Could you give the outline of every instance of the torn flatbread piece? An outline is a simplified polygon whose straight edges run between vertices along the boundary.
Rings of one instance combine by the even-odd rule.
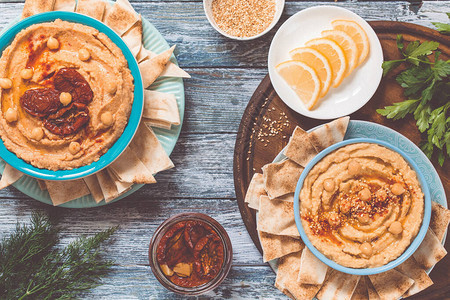
[[[306,247],[305,247],[302,252],[300,264],[300,270],[298,276],[298,282],[304,284],[311,284],[322,285],[326,276],[328,270],[328,266],[321,261]]]
[[[162,121],[143,118],[142,121],[145,124],[149,127],[159,128],[169,130],[171,130],[172,126],[173,125],[169,122]]]
[[[74,0],[55,0],[53,11],[66,11],[73,12],[75,11],[76,1]]]
[[[97,203],[101,202],[104,198],[99,182],[96,176],[95,175],[91,175],[89,176],[83,178],[83,179],[91,194],[96,203]]]
[[[54,206],[57,206],[70,201],[90,194],[89,190],[85,183],[81,178],[77,180],[63,181],[46,181],[47,190],[49,193],[51,199]]]
[[[167,93],[157,92],[159,91],[144,90],[144,105],[143,114],[144,122],[162,122],[177,126],[181,123],[179,111],[178,106],[175,95]]]
[[[167,154],[151,128],[147,127],[146,125],[141,122],[135,135],[129,146],[134,153],[138,158],[152,174],[157,174],[158,172],[166,170],[174,167],[174,165]]]
[[[264,183],[265,189],[269,197],[272,199],[294,192],[300,175],[304,168],[291,160],[287,159],[287,160],[280,162],[267,164],[263,166]]]
[[[42,191],[46,191],[47,189],[46,182],[44,180],[38,179],[37,180],[39,187]]]
[[[130,2],[127,0],[117,0],[116,3],[127,9],[132,12],[136,14],[136,13]]]
[[[116,176],[114,173],[112,173],[110,168],[105,169],[107,170],[109,174],[111,179],[113,180],[117,190],[118,194],[118,196],[120,196],[130,190],[133,184],[134,183],[124,182],[120,181]]]
[[[433,232],[429,228],[421,244],[418,248],[413,254],[413,256],[418,263],[425,269],[428,269],[432,267],[444,257],[448,253],[444,247],[441,242]]]
[[[382,300],[398,299],[400,297],[414,284],[414,280],[407,276],[401,273],[395,269],[392,269],[385,272],[368,276],[376,291],[379,296]]]
[[[127,45],[131,52],[136,58],[142,46],[142,31],[143,33],[142,20],[141,15],[138,16],[139,19],[131,28],[122,35],[122,38]]]
[[[294,131],[285,149],[284,154],[289,158],[301,166],[305,167],[308,162],[318,153],[310,141],[308,135],[308,133],[301,128],[297,126]]]
[[[139,21],[139,16],[133,11],[132,11],[127,7],[120,4],[116,2],[107,12],[104,18],[104,23],[110,27],[120,36],[127,32],[135,23]]]
[[[263,251],[263,261],[267,262],[274,259],[282,257],[291,253],[301,251],[304,247],[303,242],[299,239],[288,236],[284,236],[276,235],[260,231],[258,231],[259,237]]]
[[[272,200],[277,200],[290,202],[294,202],[294,193],[288,193],[290,194],[286,194],[282,196],[275,198]]]
[[[301,252],[296,252],[285,256],[279,259],[277,274],[275,285],[280,290],[291,298],[300,300],[307,299],[313,299],[316,294],[320,288],[320,285],[315,285],[301,284],[297,282],[297,276],[299,272],[300,266],[300,262]]]
[[[369,299],[370,300],[379,300],[381,299],[377,292],[376,291],[373,285],[368,276],[362,276],[365,277],[367,286],[367,291]]]
[[[261,196],[260,199],[259,210],[257,224],[257,230],[269,233],[278,235],[293,236],[299,236],[294,217],[293,203],[288,202],[286,201],[272,200],[266,196]]]
[[[144,88],[148,88],[161,74],[164,70],[175,48],[175,45],[169,49],[158,55],[150,59],[144,61],[138,64],[142,77]]]
[[[351,300],[365,300],[369,299],[368,291],[367,286],[367,281],[366,283],[367,277],[362,275],[358,283],[358,284],[355,289],[351,298]]]
[[[320,300],[336,299],[345,300],[350,300],[353,293],[357,286],[361,276],[348,274],[340,272],[336,270],[332,269],[328,273],[321,288],[318,293],[316,297]]]
[[[308,133],[309,138],[311,143],[318,152],[319,152],[332,145],[343,140],[347,129],[350,117],[346,116],[348,117],[343,117],[335,120],[320,127]]]
[[[440,241],[442,241],[449,224],[450,218],[450,210],[447,209],[441,205],[436,202],[432,201],[432,210],[430,223],[429,227],[434,233],[439,240]]]
[[[102,193],[104,196],[105,202],[109,202],[113,200],[119,196],[119,192],[118,191],[114,180],[106,169],[99,171],[95,174],[97,178],[102,191]]]
[[[187,78],[192,78],[189,74],[174,63],[170,61],[169,61],[166,66],[162,73],[159,75],[162,77],[168,77]],[[138,63],[140,63],[146,60],[151,59],[157,56],[157,54],[153,52],[142,47],[136,59],[137,59]]]
[[[408,289],[406,293],[401,296],[405,298],[413,295],[425,289],[433,284],[433,282],[424,269],[419,265],[415,259],[411,256],[410,258],[397,267],[395,269],[405,275],[413,279],[415,283]]]
[[[119,181],[129,183],[149,184],[156,183],[156,181],[152,174],[128,146],[124,151],[108,168],[116,177]]]
[[[41,13],[46,12],[53,11],[54,9],[55,0],[26,0],[24,6],[22,13],[22,19]]]
[[[5,163],[5,167],[3,171],[2,176],[0,180],[0,190],[5,188],[11,185],[21,178],[24,174],[20,171],[16,169],[9,165],[10,164]]]
[[[93,18],[101,21],[103,20],[106,8],[106,2],[97,0],[78,0],[77,3],[76,12],[82,14],[86,15]]]
[[[261,196],[266,195],[266,193],[264,189],[263,174],[257,173],[255,173],[252,178],[246,193],[245,197],[245,201],[251,209],[259,210],[259,206],[260,198]]]

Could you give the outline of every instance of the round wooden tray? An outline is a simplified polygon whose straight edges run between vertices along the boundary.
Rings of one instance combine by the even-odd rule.
[[[305,117],[291,110],[279,97],[274,90],[268,75],[267,74],[254,93],[243,115],[236,140],[234,156],[234,180],[237,199],[242,218],[249,233],[257,248],[262,252],[256,228],[256,218],[255,211],[249,208],[244,200],[249,183],[254,173],[262,173],[261,167],[268,163],[272,162],[275,157],[286,145],[295,127],[299,126],[306,130],[326,122]],[[365,120],[381,124],[399,132],[418,145],[421,140],[421,136],[412,117],[396,121],[389,120],[376,113],[376,109],[404,100],[403,90],[394,79],[401,70],[397,70],[389,73],[387,77],[383,78],[375,94],[365,106],[350,116],[354,120]],[[405,42],[418,41],[436,41],[440,43],[441,59],[450,59],[450,37],[428,28],[410,23],[387,21],[371,21],[370,24],[376,32],[381,43],[385,60],[400,59],[401,55],[398,51],[396,44],[396,38],[398,34],[402,34]],[[428,296],[438,297],[443,296],[450,291],[450,278],[447,267],[450,263],[450,254],[436,266],[431,275],[435,284],[419,295],[423,296],[425,292]],[[442,181],[447,197],[450,193],[450,162],[448,158],[442,168],[433,158],[433,163]],[[282,121],[279,126],[269,126],[275,121]],[[446,248],[449,249],[450,239],[447,239]],[[279,132],[271,136],[270,132]]]

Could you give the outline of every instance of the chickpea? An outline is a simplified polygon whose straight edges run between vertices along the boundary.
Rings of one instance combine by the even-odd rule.
[[[353,176],[356,175],[358,175],[361,171],[361,167],[360,163],[355,160],[351,160],[348,165],[348,173]]]
[[[88,50],[84,48],[78,51],[78,56],[81,61],[86,61],[90,59],[90,54]]]
[[[47,47],[52,50],[56,50],[58,49],[60,45],[58,40],[56,38],[52,37],[50,37],[47,41]]]
[[[34,127],[31,133],[32,139],[37,140],[35,141],[40,141],[44,136],[44,132],[41,127],[36,127],[35,129]]]
[[[360,247],[361,253],[366,256],[371,256],[373,252],[373,249],[370,243],[366,242],[360,245]]]
[[[104,125],[109,127],[110,126],[113,124],[113,116],[111,112],[107,111],[107,112],[102,113],[101,118],[100,116],[101,121]]]
[[[351,208],[351,204],[349,200],[341,200],[340,205],[340,211],[345,214],[349,212]]]
[[[106,90],[109,94],[114,95],[116,93],[117,89],[117,84],[113,81],[109,81],[111,82],[108,82],[106,86]]]
[[[80,151],[81,149],[81,145],[77,142],[71,142],[69,146],[69,152],[73,155],[74,155]]]
[[[359,191],[358,195],[361,200],[366,202],[370,200],[371,198],[371,191],[367,188],[365,188],[360,191]]]
[[[380,188],[376,193],[376,197],[381,201],[385,201],[387,197],[387,193],[384,189]]]
[[[335,185],[335,184],[334,180],[329,178],[330,179],[325,179],[323,185],[323,186],[325,190],[325,191],[330,192],[334,191]]]
[[[33,70],[34,69],[26,68],[22,70],[21,69],[20,75],[22,78],[22,79],[26,80],[30,80],[33,76],[34,73]]]
[[[405,190],[402,184],[398,183],[396,183],[391,186],[391,190],[393,194],[398,196],[404,193],[405,191]]]
[[[335,212],[330,212],[328,216],[328,220],[330,225],[334,227],[336,227],[340,225],[340,220],[339,215]]]
[[[3,89],[9,89],[11,88],[13,84],[11,79],[7,78],[0,78],[0,87]]]
[[[72,98],[71,94],[66,92],[62,92],[60,95],[60,102],[65,106],[66,106],[71,103],[72,99]]]
[[[11,123],[17,121],[18,117],[18,114],[16,109],[12,108],[8,108],[8,109],[5,114],[5,118],[7,122]]]
[[[370,222],[370,218],[368,214],[364,213],[361,214],[357,216],[357,217],[360,223],[364,224],[368,224]]]
[[[393,221],[395,222],[392,222],[388,229],[389,232],[395,235],[399,235],[403,230],[402,224],[398,221]]]

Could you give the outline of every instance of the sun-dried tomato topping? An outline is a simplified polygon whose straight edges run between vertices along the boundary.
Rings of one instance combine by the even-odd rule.
[[[192,273],[188,276],[182,276],[175,272],[170,276],[166,275],[168,279],[178,286],[187,287],[193,287],[202,285],[213,279],[220,271],[224,262],[224,245],[222,240],[214,229],[203,221],[192,220],[190,221],[182,221],[171,226],[161,239],[157,249],[157,260],[160,265],[167,265],[169,269],[173,270],[176,265],[181,263],[192,266]]]
[[[93,92],[89,84],[85,79],[79,72],[72,68],[62,68],[55,74],[54,79],[54,85],[55,89],[64,92],[70,93],[72,96],[73,102],[77,102],[81,103],[88,104],[92,101],[93,97]]]
[[[89,111],[86,105],[80,103],[76,103],[74,102],[68,106],[61,109],[54,114],[47,117],[44,121],[44,127],[54,134],[64,136],[73,134],[79,131],[83,126],[89,122]]]
[[[59,98],[60,93],[52,88],[40,88],[38,89],[30,89],[25,92],[20,99],[20,102],[23,108],[30,114],[37,117],[44,117],[50,114],[57,112],[61,105]]]

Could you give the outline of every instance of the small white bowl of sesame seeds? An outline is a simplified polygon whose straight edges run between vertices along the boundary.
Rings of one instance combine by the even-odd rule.
[[[238,40],[251,40],[262,36],[268,32],[273,28],[280,18],[284,8],[285,0],[203,0],[203,4],[206,16],[211,25],[220,33],[228,38]]]

